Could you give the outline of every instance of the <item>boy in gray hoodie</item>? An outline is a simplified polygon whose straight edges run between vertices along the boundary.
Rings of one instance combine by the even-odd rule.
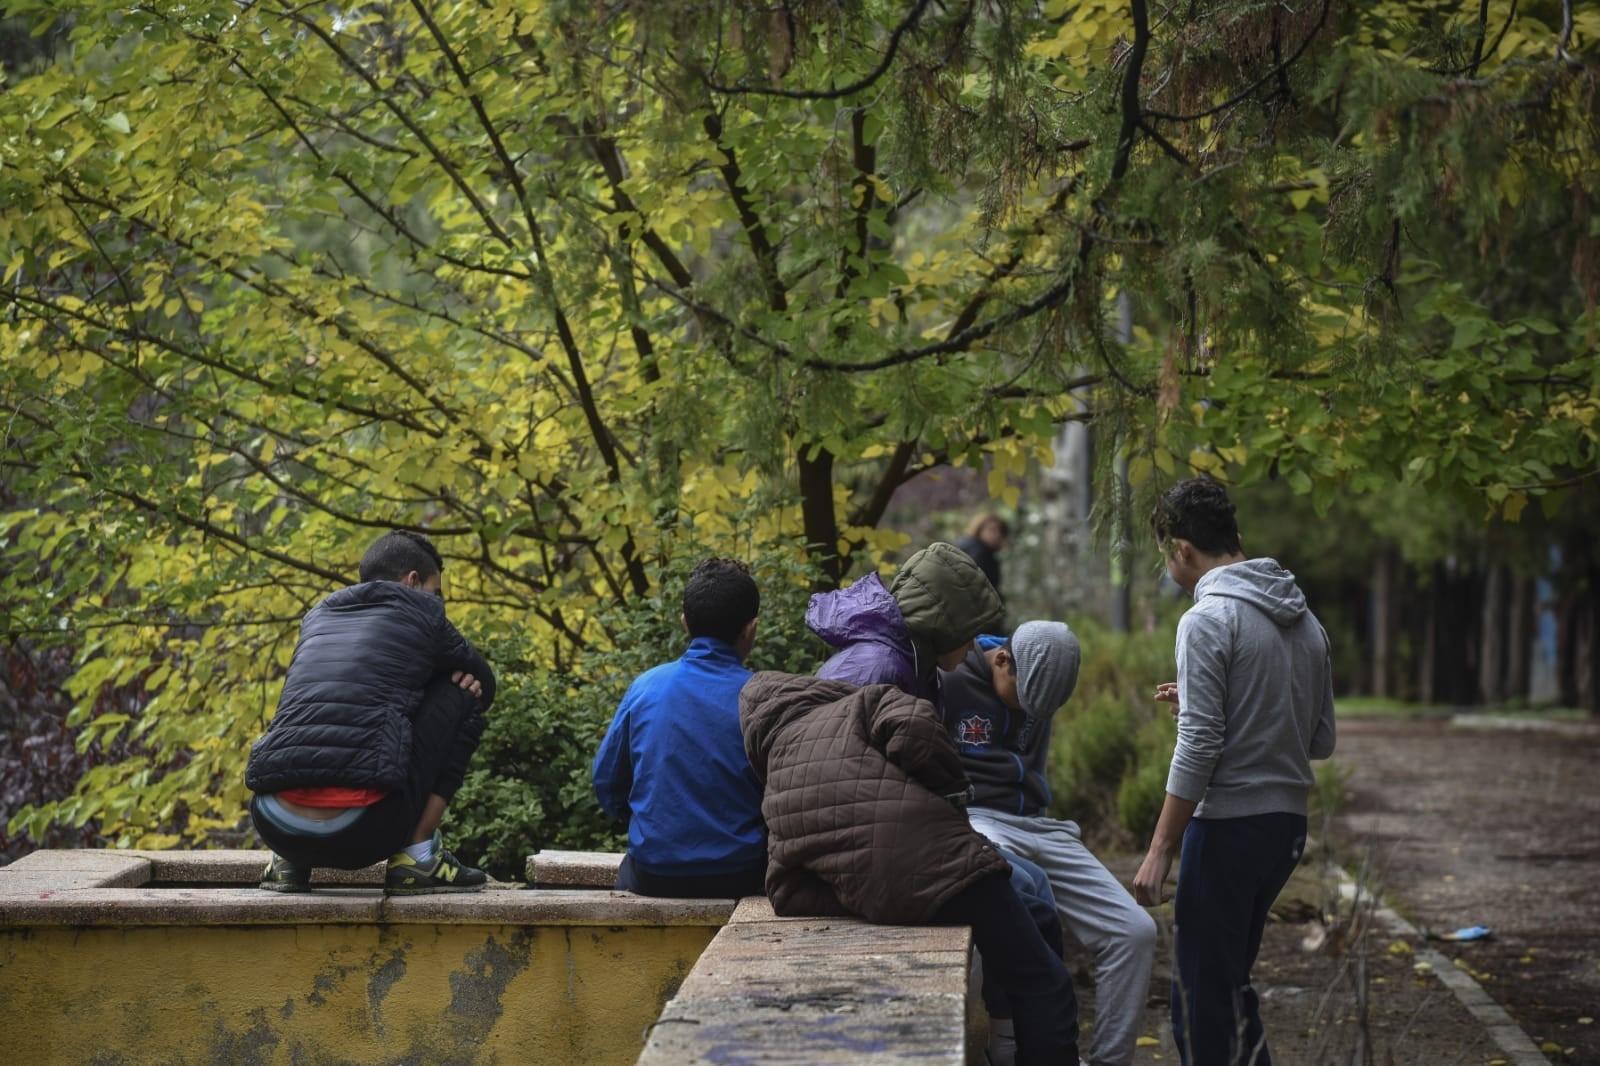
[[[1268,558],[1247,559],[1242,551],[1233,505],[1221,485],[1200,477],[1171,487],[1159,502],[1151,519],[1172,579],[1194,596],[1195,604],[1180,620],[1177,637],[1178,681],[1158,687],[1156,698],[1176,704],[1178,737],[1157,829],[1134,883],[1135,897],[1146,906],[1159,904],[1175,851],[1182,845],[1174,921],[1175,959],[1172,999],[1174,1036],[1186,1066],[1271,1065],[1250,976],[1269,908],[1297,864],[1305,843],[1307,798],[1313,782],[1310,760],[1330,757],[1336,740],[1328,636],[1309,609],[1293,575]]]

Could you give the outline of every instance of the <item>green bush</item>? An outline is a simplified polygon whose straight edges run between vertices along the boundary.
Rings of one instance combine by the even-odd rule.
[[[1057,716],[1053,737],[1049,772],[1053,798],[1052,813],[1090,827],[1103,824],[1115,813],[1117,787],[1135,757],[1133,714],[1125,697],[1114,693],[1099,693],[1086,700],[1075,698]]]
[[[1132,766],[1119,783],[1117,795],[1117,815],[1120,829],[1130,837],[1133,846],[1144,846],[1154,831],[1166,794],[1166,783],[1176,736],[1176,725],[1164,704],[1156,708],[1155,717],[1148,719],[1139,731],[1135,744],[1136,752]]]
[[[452,845],[466,860],[480,863],[499,879],[521,879],[527,854],[540,849],[621,850],[626,834],[600,810],[591,787],[590,764],[622,696],[634,678],[651,667],[680,655],[688,642],[679,622],[682,583],[697,556],[690,555],[685,563],[659,573],[655,592],[603,617],[612,641],[604,648],[592,648],[559,672],[539,668],[533,650],[517,635],[485,643],[484,650],[497,672],[499,691],[471,769],[449,812],[447,830]],[[760,559],[753,565],[763,598],[757,644],[750,661],[752,668],[810,672],[826,650],[803,626],[811,572],[781,556]]]
[[[1076,693],[1055,719],[1048,772],[1052,793],[1051,815],[1076,821],[1094,846],[1113,847],[1142,847],[1153,829],[1162,804],[1175,733],[1168,706],[1150,698],[1156,684],[1174,678],[1174,625],[1163,625],[1150,632],[1119,634],[1093,624],[1075,626],[1084,654]]]

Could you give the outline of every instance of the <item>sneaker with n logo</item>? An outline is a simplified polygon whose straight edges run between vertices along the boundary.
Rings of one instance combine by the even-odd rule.
[[[295,864],[274,853],[258,884],[261,888],[273,891],[288,893],[302,893],[311,891],[310,879],[312,872],[310,867]]]
[[[422,864],[404,851],[398,852],[388,860],[385,879],[385,893],[397,895],[480,891],[489,880],[483,871],[463,864],[441,845],[437,831],[433,838],[433,857],[430,863]]]

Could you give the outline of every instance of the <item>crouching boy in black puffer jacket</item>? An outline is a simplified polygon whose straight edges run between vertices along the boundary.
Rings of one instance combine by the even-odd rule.
[[[250,752],[246,781],[254,793],[249,810],[258,835],[275,852],[260,885],[280,892],[308,891],[312,868],[358,869],[387,858],[386,891],[398,894],[481,890],[487,875],[463,864],[441,846],[437,828],[477,746],[496,684],[488,664],[446,618],[442,593],[442,558],[425,536],[403,531],[383,535],[370,547],[360,563],[361,583],[330,594],[305,616],[274,719]]]

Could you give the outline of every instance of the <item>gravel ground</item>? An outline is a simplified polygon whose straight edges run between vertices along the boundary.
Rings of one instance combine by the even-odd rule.
[[[1337,762],[1348,774],[1345,806],[1332,827],[1340,850],[1353,865],[1369,859],[1392,903],[1421,929],[1445,932],[1474,924],[1492,927],[1495,938],[1475,944],[1436,944],[1470,970],[1554,1062],[1600,1064],[1600,726],[1577,723],[1513,729],[1506,720],[1450,721],[1341,723]]]

